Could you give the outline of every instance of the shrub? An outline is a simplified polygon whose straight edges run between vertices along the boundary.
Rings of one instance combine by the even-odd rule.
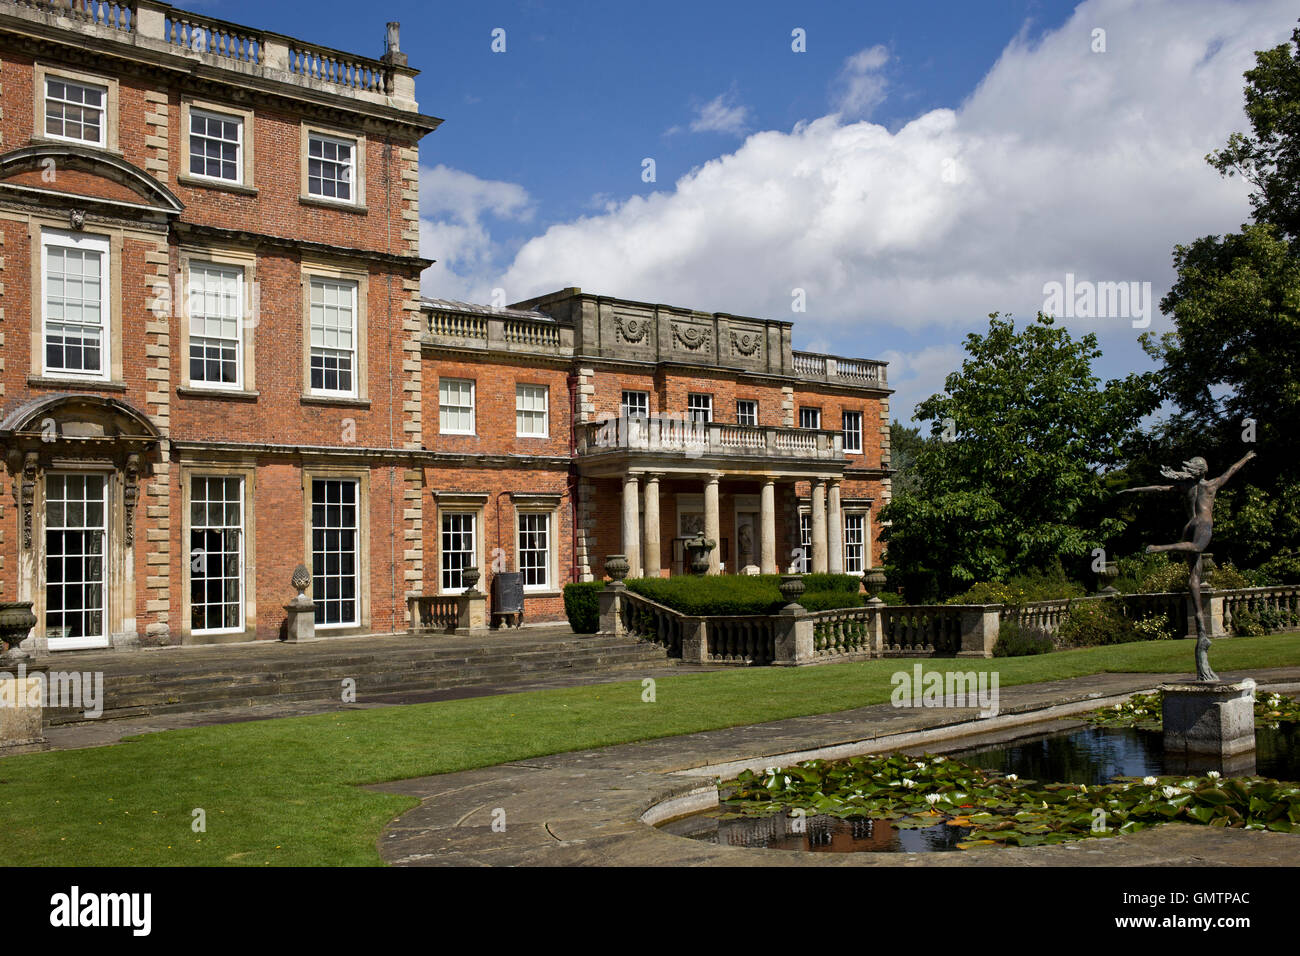
[[[1267,633],[1257,614],[1247,607],[1242,607],[1233,614],[1232,624],[1234,635],[1247,637],[1254,636],[1260,636]]]
[[[1206,576],[1206,585],[1216,589],[1235,589],[1248,588],[1254,586],[1248,577],[1236,569],[1230,562],[1217,567]]]
[[[1300,620],[1294,612],[1284,608],[1262,607],[1258,613],[1259,621],[1267,633],[1271,633],[1294,628]]]
[[[945,604],[999,604],[1007,606],[1016,606],[1043,601],[1064,599],[1083,596],[1087,591],[1083,586],[1066,578],[1059,564],[1047,570],[1017,575],[1010,578],[1008,582],[978,582],[960,594],[949,598]]]
[[[876,595],[883,604],[891,606],[901,606],[907,603],[905,598],[901,593],[886,591]]]
[[[1295,583],[1300,581],[1300,555],[1292,554],[1282,554],[1271,558],[1260,566],[1257,572],[1259,576],[1257,586]]]
[[[866,599],[865,594],[853,594],[840,590],[806,592],[798,598],[798,603],[808,611],[815,611],[864,606]]]
[[[1061,625],[1060,640],[1065,647],[1084,647],[1124,643],[1148,639],[1136,631],[1132,622],[1122,615],[1116,601],[1098,600],[1073,602]]]
[[[993,649],[993,657],[1008,657],[1027,656],[1048,653],[1055,650],[1050,636],[1035,631],[1023,630],[1015,620],[1004,620],[1000,625],[998,638]]]
[[[862,581],[861,576],[846,574],[811,573],[802,576],[807,592],[819,592],[834,591],[855,594],[860,592]]]
[[[685,614],[695,616],[773,614],[786,604],[778,588],[780,575],[737,575],[693,576],[630,579],[625,582],[628,588],[638,594]],[[860,580],[850,575],[803,575],[806,589],[797,602],[810,611],[863,606],[866,596],[848,587],[849,582],[856,588]]]
[[[1168,640],[1173,639],[1174,635],[1173,627],[1168,617],[1160,615],[1154,615],[1141,619],[1133,624],[1133,630],[1136,635],[1134,639],[1139,641],[1158,640]]]
[[[575,582],[564,585],[563,593],[565,610],[570,626],[575,633],[584,634],[598,633],[599,629],[599,601],[598,594],[606,585],[602,580],[591,582]]]
[[[779,578],[773,575],[757,576],[720,576],[683,576],[668,578],[650,578],[628,579],[625,583],[629,589],[640,595],[688,615],[743,615],[772,613],[785,604],[776,584]]]

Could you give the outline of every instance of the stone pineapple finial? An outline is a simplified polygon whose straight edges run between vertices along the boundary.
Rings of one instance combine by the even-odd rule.
[[[290,584],[298,591],[298,598],[304,598],[306,589],[310,586],[311,582],[310,573],[304,564],[299,563],[293,571]]]

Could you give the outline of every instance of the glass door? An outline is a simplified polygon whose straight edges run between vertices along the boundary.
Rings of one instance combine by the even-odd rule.
[[[54,474],[46,477],[45,567],[46,629],[50,651],[108,646],[105,565],[107,537],[107,477],[95,474]]]

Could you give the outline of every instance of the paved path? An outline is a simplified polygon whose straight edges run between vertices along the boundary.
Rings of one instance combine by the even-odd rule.
[[[1015,866],[1300,865],[1300,836],[1173,824],[1122,837],[1032,848],[984,848],[952,853],[806,853],[717,846],[668,834],[646,824],[716,805],[715,777],[731,778],[742,769],[793,763],[812,756],[835,757],[897,749],[944,753],[1014,734],[1027,723],[1076,714],[1154,687],[1169,675],[1105,674],[1057,682],[1001,688],[1000,715],[980,721],[972,709],[898,709],[885,705],[531,759],[494,767],[377,785],[374,790],[419,796],[421,804],[390,824],[378,841],[382,858],[396,865],[749,865],[922,866],[1011,865]],[[1262,687],[1293,693],[1300,689],[1300,667],[1224,676],[1227,680],[1253,675]],[[493,828],[504,812],[505,830]],[[678,803],[656,810],[671,798]]]

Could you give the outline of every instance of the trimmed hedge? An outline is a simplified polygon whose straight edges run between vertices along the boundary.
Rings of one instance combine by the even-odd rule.
[[[719,575],[629,579],[624,582],[629,590],[685,614],[696,616],[726,616],[776,613],[786,603],[778,588],[780,575]],[[860,581],[852,575],[804,575],[806,590],[798,602],[809,611],[862,606],[866,597],[857,590]]]
[[[598,594],[605,586],[605,581],[575,582],[566,584],[563,589],[565,611],[570,625],[575,633],[590,634],[599,632],[599,603]]]

